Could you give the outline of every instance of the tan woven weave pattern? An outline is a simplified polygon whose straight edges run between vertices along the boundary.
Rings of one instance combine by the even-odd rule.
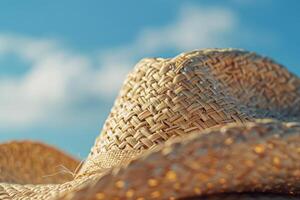
[[[183,135],[217,125],[232,122],[241,122],[250,120],[250,111],[255,111],[253,115],[260,117],[280,116],[298,114],[300,109],[294,109],[299,100],[300,81],[291,76],[285,69],[269,60],[247,52],[235,50],[231,51],[208,50],[204,51],[198,51],[180,55],[173,59],[144,59],[138,64],[133,72],[129,75],[112,111],[96,144],[95,151],[113,149],[145,149],[166,140],[174,135]]]
[[[234,49],[205,49],[181,54],[173,59],[149,58],[141,60],[127,77],[101,132],[80,170],[78,161],[48,146],[30,142],[15,142],[0,145],[0,199],[11,200],[119,200],[132,199],[136,200],[159,199],[175,200],[196,197],[203,200],[229,199],[233,200],[262,199],[299,199],[300,191],[300,79],[288,71],[282,66],[269,59],[250,52]],[[55,168],[61,164],[70,170],[67,174],[62,174]]]
[[[246,51],[226,49],[206,49],[182,54],[172,59],[164,59],[160,58],[152,59],[144,59],[139,62],[131,74],[129,74],[99,137],[98,137],[89,157],[95,162],[97,157],[103,158],[102,152],[127,150],[141,150],[150,148],[175,136],[183,136],[187,134],[200,131],[210,127],[232,122],[242,122],[251,121],[255,118],[271,117],[285,120],[295,118],[299,113],[299,108],[300,81],[281,66],[268,59]],[[117,160],[112,154],[112,160]],[[101,164],[105,160],[99,160]]]

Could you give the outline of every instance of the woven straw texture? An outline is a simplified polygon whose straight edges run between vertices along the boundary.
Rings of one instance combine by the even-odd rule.
[[[78,161],[48,146],[30,142],[15,142],[0,145],[1,156],[0,161],[0,192],[0,199],[80,200],[85,199],[183,199],[196,196],[203,199],[295,199],[300,192],[300,125],[299,121],[300,101],[300,79],[289,72],[282,66],[269,59],[250,52],[233,49],[206,49],[181,54],[172,59],[150,58],[141,60],[127,78],[104,125],[103,129],[85,162],[81,166]],[[59,165],[64,166],[62,171],[56,170]],[[224,195],[220,193],[235,193]]]

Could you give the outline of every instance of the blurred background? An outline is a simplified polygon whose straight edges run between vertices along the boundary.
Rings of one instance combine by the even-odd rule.
[[[226,1],[208,0],[197,1],[165,0],[142,1],[138,0],[119,1],[81,0],[53,0],[49,1],[31,0],[22,1],[10,0],[0,2],[0,142],[16,139],[26,139],[39,140],[56,146],[80,158],[84,158],[88,153],[103,125],[125,76],[142,57],[172,57],[183,51],[211,47],[231,47],[247,49],[271,57],[288,67],[290,71],[300,75],[300,0],[230,0]]]

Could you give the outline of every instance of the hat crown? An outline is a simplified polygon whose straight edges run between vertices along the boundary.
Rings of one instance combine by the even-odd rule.
[[[233,49],[205,49],[182,54],[172,59],[148,58],[140,61],[126,79],[100,135],[96,140],[88,159],[103,161],[103,156],[107,156],[104,168],[119,164],[123,158],[129,159],[140,152],[164,142],[170,138],[184,135],[227,123],[251,121],[255,118],[262,118],[269,117],[282,119],[295,116],[300,110],[299,106],[296,106],[299,101],[297,97],[300,92],[300,85],[299,80],[281,66],[268,59],[249,52]],[[272,104],[268,103],[271,98]],[[288,96],[283,95],[285,92]]]

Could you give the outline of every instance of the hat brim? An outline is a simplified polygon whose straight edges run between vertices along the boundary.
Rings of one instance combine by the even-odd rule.
[[[296,195],[300,193],[300,123],[285,123],[274,121],[258,121],[244,124],[232,124],[219,128],[214,128],[182,138],[172,139],[162,145],[150,150],[129,163],[103,172],[95,172],[87,177],[80,177],[64,184],[38,185],[0,184],[0,196],[5,194],[12,199],[24,199],[29,193],[32,198],[46,197],[41,199],[46,199],[51,197],[59,199],[70,199],[74,200],[85,199],[176,199],[188,197],[227,193],[255,192],[274,193],[289,195]],[[25,156],[24,151],[32,152],[35,148],[44,148],[45,153],[40,154],[40,158],[56,151],[46,146],[27,143],[28,147],[22,149],[24,154],[11,154],[11,160],[16,155],[15,159],[24,160],[36,159],[35,156]],[[68,156],[56,157],[65,159],[66,164],[71,160]],[[16,143],[4,144],[14,148]],[[73,159],[71,167],[76,166],[77,162]],[[39,173],[34,168],[32,168],[32,173]],[[32,160],[32,165],[39,164]],[[14,180],[19,184],[25,180],[19,181]],[[19,168],[12,166],[17,172]],[[36,181],[36,176],[31,181]],[[19,188],[14,190],[8,187],[15,188]]]
[[[0,144],[0,182],[20,184],[57,184],[66,182],[71,180],[74,178],[71,172],[74,172],[76,168],[79,165],[79,161],[71,156],[66,154],[59,150],[50,146],[39,142],[29,141],[13,141],[9,142]]]

